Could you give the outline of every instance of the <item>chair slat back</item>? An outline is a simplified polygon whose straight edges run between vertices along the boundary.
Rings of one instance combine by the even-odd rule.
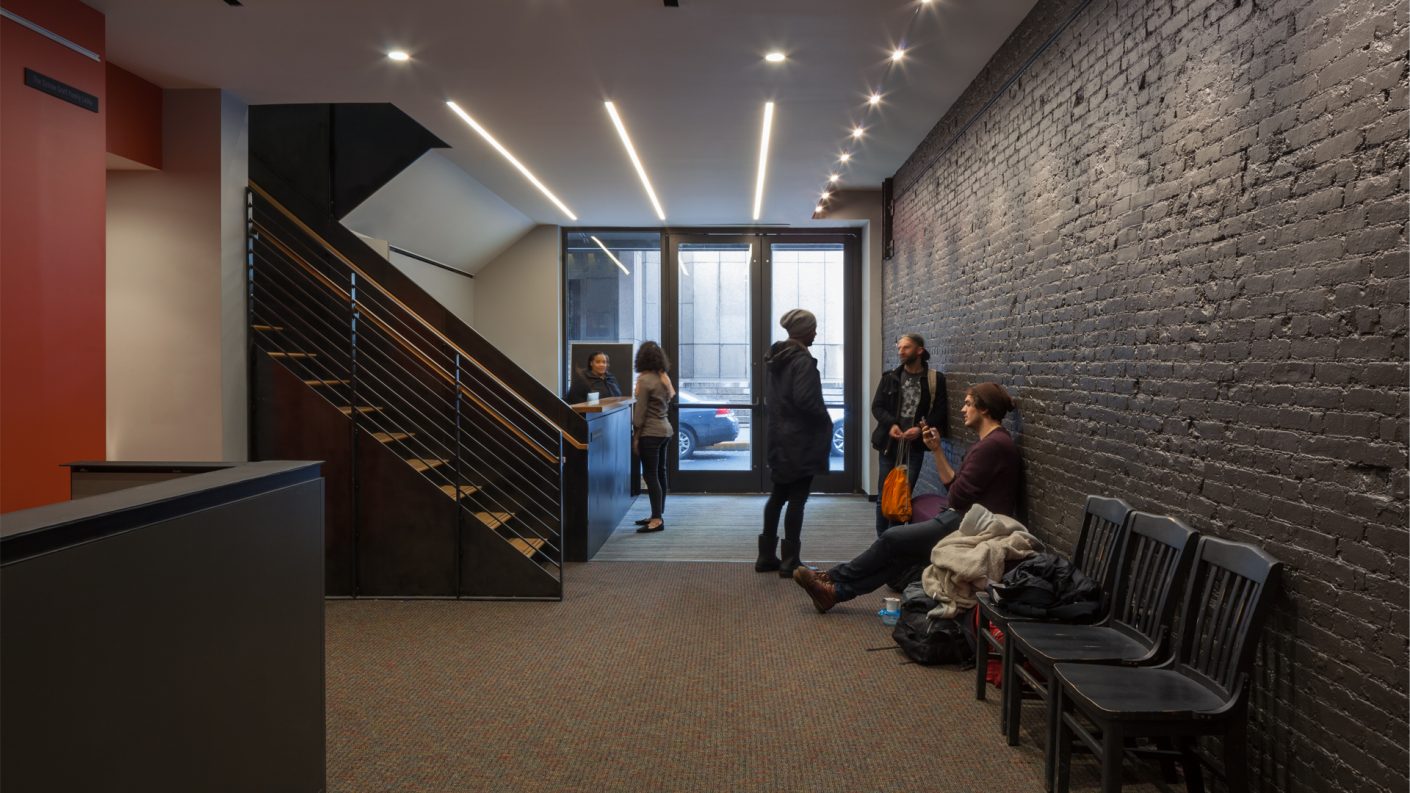
[[[1262,623],[1279,588],[1282,564],[1261,549],[1250,545],[1205,537],[1200,542],[1193,573],[1187,589],[1176,641],[1176,663],[1227,699],[1235,695],[1252,662]]]
[[[1103,593],[1110,593],[1112,586],[1122,542],[1126,536],[1128,519],[1133,510],[1127,503],[1120,499],[1095,496],[1087,496],[1083,524],[1073,555],[1073,562],[1075,566],[1100,586]]]
[[[1177,519],[1134,511],[1130,517],[1127,538],[1121,555],[1113,606],[1109,619],[1114,626],[1153,649],[1162,644],[1166,638],[1177,599],[1171,595],[1181,590],[1192,561],[1199,534]]]

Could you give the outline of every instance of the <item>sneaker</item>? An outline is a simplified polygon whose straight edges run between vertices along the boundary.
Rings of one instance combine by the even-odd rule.
[[[805,566],[800,566],[794,570],[793,578],[808,594],[812,600],[816,610],[820,613],[825,613],[837,604],[837,599],[834,585],[826,573],[819,573]]]

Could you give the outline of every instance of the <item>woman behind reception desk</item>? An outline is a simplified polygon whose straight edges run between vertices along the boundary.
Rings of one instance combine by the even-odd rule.
[[[610,361],[605,352],[593,351],[587,357],[584,368],[575,371],[574,381],[563,400],[571,405],[588,401],[588,393],[596,392],[599,398],[617,397],[623,394],[614,376],[609,370]]]

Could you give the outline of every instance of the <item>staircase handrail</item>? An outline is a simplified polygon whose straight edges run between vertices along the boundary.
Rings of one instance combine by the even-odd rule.
[[[508,383],[455,340],[385,286],[365,268],[354,262],[321,234],[312,228],[252,178],[249,187],[311,239],[356,274],[360,282],[364,280],[411,317],[424,329],[477,368],[574,447],[583,451],[588,445],[580,436],[586,436],[586,421],[553,394],[553,398],[562,408],[562,417],[555,419]],[[457,387],[465,395],[526,441],[532,443],[536,450],[550,460],[557,460],[557,455],[546,452],[540,445],[532,442],[516,427],[493,410],[462,384]],[[416,352],[417,348],[382,320],[369,313],[365,304],[359,303],[359,310],[410,350]],[[346,296],[347,292],[318,272],[300,257],[293,255],[300,266],[314,274],[317,282]],[[454,378],[441,367],[423,356],[419,356],[436,373],[454,383]],[[455,317],[447,315],[445,320],[461,325],[457,330],[479,336]],[[287,255],[293,253],[280,245]],[[359,244],[366,245],[348,232]],[[271,235],[271,239],[277,240],[277,235]],[[408,278],[408,285],[415,287]],[[377,255],[368,249],[369,255]]]

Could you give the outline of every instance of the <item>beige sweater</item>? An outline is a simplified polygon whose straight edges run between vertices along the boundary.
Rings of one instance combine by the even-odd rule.
[[[961,610],[975,605],[974,592],[1003,577],[1006,560],[1027,558],[1043,548],[1042,543],[1026,531],[1022,524],[1010,517],[991,513],[983,505],[976,504],[967,512],[956,530],[939,541],[931,553],[931,564],[922,574],[922,584],[925,592],[940,604],[928,614],[933,618],[953,618]]]

